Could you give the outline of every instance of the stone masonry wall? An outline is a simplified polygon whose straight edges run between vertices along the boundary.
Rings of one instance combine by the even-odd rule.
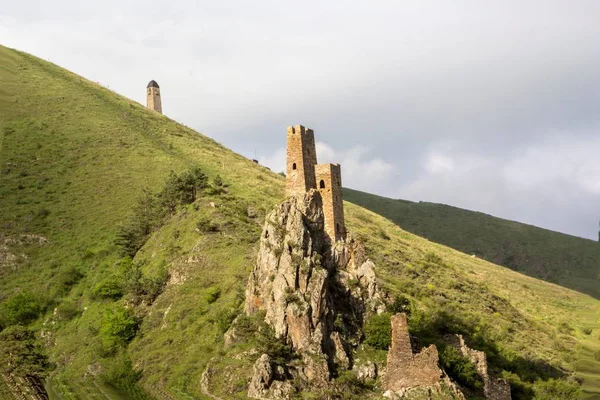
[[[325,230],[331,241],[334,242],[346,238],[346,232],[344,220],[344,215],[342,194],[341,169],[339,164],[319,164],[315,166],[315,170],[317,189],[321,194],[323,203],[323,207]]]
[[[301,125],[293,126],[287,128],[286,193],[286,197],[298,195],[302,195],[311,189],[316,188],[314,167],[317,163],[314,133],[312,129],[308,129]]]
[[[444,341],[455,348],[465,357],[471,360],[475,366],[484,383],[484,394],[487,400],[511,400],[511,395],[510,384],[505,380],[501,378],[489,375],[487,359],[485,352],[472,349],[467,346],[462,335],[444,335]]]
[[[432,345],[424,349],[419,354],[413,354],[408,330],[406,314],[395,314],[391,319],[392,333],[392,343],[388,352],[387,361],[386,373],[383,379],[383,390],[396,392],[411,388],[422,386],[433,386],[440,383],[443,374],[438,365],[438,353],[436,347]]]
[[[151,109],[158,112],[162,114],[162,107],[160,93],[160,89],[156,87],[151,87],[147,88],[147,108]]]

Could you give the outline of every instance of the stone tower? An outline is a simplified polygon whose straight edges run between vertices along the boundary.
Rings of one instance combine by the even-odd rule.
[[[156,81],[152,80],[147,84],[147,108],[151,109],[158,112],[162,114],[162,107],[160,94],[160,90],[159,86]]]
[[[344,215],[342,194],[341,169],[339,164],[319,164],[315,166],[315,172],[317,188],[321,195],[323,204],[325,230],[332,242],[336,242],[346,238],[346,232],[344,220]]]
[[[305,193],[309,190],[316,187],[315,175],[316,155],[316,150],[313,130],[308,129],[301,125],[287,127],[287,152],[286,175],[286,196],[289,197]]]

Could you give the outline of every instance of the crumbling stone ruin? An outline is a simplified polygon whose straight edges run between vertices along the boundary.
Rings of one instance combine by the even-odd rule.
[[[450,399],[466,399],[460,391],[440,368],[438,364],[438,352],[435,345],[431,345],[414,355],[409,333],[406,314],[400,313],[391,317],[392,341],[387,357],[386,371],[382,380],[385,397],[396,399],[410,398],[439,399],[445,398]]]
[[[148,108],[162,114],[162,106],[161,101],[160,90],[159,86],[156,81],[152,80],[147,84],[147,108]]]
[[[313,130],[300,125],[287,128],[287,152],[286,175],[286,197],[302,195],[311,189],[317,189],[321,193],[325,218],[325,230],[329,238],[333,243],[346,238],[343,207],[341,173],[340,164],[317,164],[316,148]]]
[[[508,382],[502,378],[491,376],[488,370],[487,358],[485,352],[475,350],[468,347],[462,335],[445,335],[444,340],[450,345],[457,349],[459,353],[471,360],[474,364],[483,381],[485,398],[491,400],[511,400],[511,395],[510,386]]]

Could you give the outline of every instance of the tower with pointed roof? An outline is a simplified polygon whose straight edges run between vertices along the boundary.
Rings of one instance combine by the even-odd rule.
[[[162,107],[160,94],[160,90],[159,86],[156,81],[152,80],[147,84],[147,108],[151,109],[157,112],[162,114]]]

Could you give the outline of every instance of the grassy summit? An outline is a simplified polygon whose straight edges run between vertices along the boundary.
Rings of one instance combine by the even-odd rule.
[[[351,189],[344,189],[344,195],[346,200],[375,212],[393,221],[407,231],[466,253],[509,268],[527,275],[551,282],[600,298],[600,270],[598,266],[598,242],[495,217],[482,213],[462,209],[442,204],[391,199]]]
[[[209,398],[207,392],[224,398],[245,398],[245,386],[257,355],[250,351],[258,344],[251,334],[245,342],[225,348],[223,334],[239,311],[265,214],[283,199],[283,178],[172,120],[67,71],[29,55],[0,47],[0,329],[7,330],[18,318],[34,330],[55,368],[48,379],[51,396],[61,399]],[[493,365],[526,386],[535,378],[564,377],[574,372],[581,379],[588,398],[600,398],[600,302],[586,295],[521,274],[410,234],[379,215],[346,202],[346,219],[349,230],[364,242],[383,286],[393,296],[401,295],[415,306],[410,328],[426,342],[445,332],[464,332],[489,354]],[[180,204],[162,218],[133,260],[128,260],[114,241],[122,226],[130,223],[144,193],[156,194],[164,188],[172,170],[179,174],[198,166],[214,185],[218,174],[226,186],[225,190],[205,189],[191,204]],[[384,353],[366,346],[361,352],[383,360]],[[30,304],[29,313],[15,314],[24,299]]]

